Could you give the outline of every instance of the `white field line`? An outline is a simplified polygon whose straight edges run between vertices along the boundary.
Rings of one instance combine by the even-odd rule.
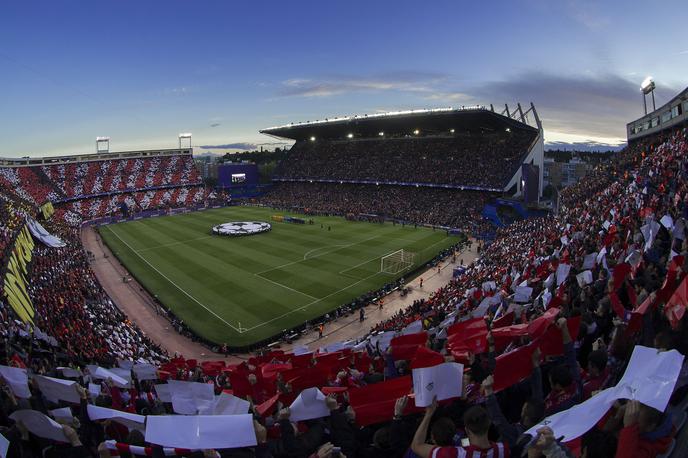
[[[380,234],[375,236],[362,240],[349,244],[343,245],[333,245],[337,248],[312,257],[307,259],[315,259],[321,257],[334,251],[337,251],[342,248],[354,246],[359,244],[382,236],[384,234]],[[286,267],[303,262],[306,259],[304,254],[304,259],[294,261],[290,262],[261,271],[256,273],[256,275],[260,275],[268,272]],[[331,244],[329,248],[333,247]],[[323,248],[328,248],[326,247],[320,247]]]
[[[343,275],[345,275],[350,276],[345,273],[356,268],[362,265],[364,265],[377,259],[379,259],[385,256],[390,253],[386,253],[384,254],[383,254],[362,262],[351,267],[345,269],[338,272],[338,274]],[[430,245],[422,250],[426,250],[436,245],[444,240],[445,239],[441,239],[436,242]],[[377,273],[385,273],[381,271]]]
[[[306,310],[310,306],[350,288],[381,273],[377,272],[369,276],[359,280],[353,283],[323,297],[313,301],[299,308],[292,310],[281,315],[259,324],[253,326],[249,328],[244,329],[245,332],[249,332],[257,328],[265,325],[289,315],[297,312]],[[426,250],[445,240],[441,239],[422,250]]]
[[[274,281],[262,275],[258,274],[253,274],[256,276],[273,284],[278,286],[292,291],[312,299],[318,299],[318,298],[298,290],[292,288],[286,285],[279,282]]]
[[[265,325],[289,315],[297,312],[301,312],[305,311],[308,307],[332,296],[348,289],[370,278],[379,274],[380,273],[375,273],[371,275],[355,282],[323,297],[315,300],[299,308],[292,310],[281,315],[273,318],[267,321],[260,323],[249,328],[244,329],[245,332],[249,332],[257,328]]]
[[[113,230],[111,226],[106,226],[110,231],[136,255],[153,269],[181,292],[195,302],[232,329],[240,334],[247,331],[244,328],[240,329],[235,327],[229,323],[191,295],[180,287],[143,257],[136,251],[124,240]]]
[[[351,246],[349,245],[339,244],[337,245],[330,245],[317,248],[310,250],[304,254],[303,259],[303,260],[307,260],[309,255],[310,254],[317,251],[336,247],[342,247]]]

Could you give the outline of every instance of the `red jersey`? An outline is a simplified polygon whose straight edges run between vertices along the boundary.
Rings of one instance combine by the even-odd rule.
[[[471,445],[467,447],[459,446],[451,446],[437,447],[432,450],[430,457],[433,458],[509,458],[510,455],[508,446],[500,442],[495,443],[491,443],[491,447],[484,449]]]

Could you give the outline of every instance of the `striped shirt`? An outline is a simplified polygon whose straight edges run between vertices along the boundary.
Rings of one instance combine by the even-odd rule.
[[[509,458],[510,455],[508,446],[500,442],[495,443],[491,443],[491,447],[484,449],[471,445],[467,447],[457,446],[451,446],[437,447],[432,450],[430,457],[433,458]]]

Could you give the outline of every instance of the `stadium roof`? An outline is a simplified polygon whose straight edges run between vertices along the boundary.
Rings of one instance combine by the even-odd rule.
[[[306,140],[314,137],[320,139],[344,139],[353,137],[362,138],[385,136],[413,135],[417,130],[420,135],[447,133],[451,132],[496,131],[508,128],[536,129],[525,123],[480,106],[459,108],[444,108],[425,110],[412,110],[374,114],[369,114],[330,118],[322,120],[295,123],[259,130],[263,134],[296,140]]]

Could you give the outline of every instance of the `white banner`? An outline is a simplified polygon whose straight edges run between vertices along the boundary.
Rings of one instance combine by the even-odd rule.
[[[207,409],[212,409],[215,401],[213,385],[204,383],[169,380],[168,383],[174,411],[175,413],[187,415],[195,415],[202,411],[207,411]]]
[[[191,416],[178,415],[158,416],[148,416],[145,437],[145,441],[167,447],[171,447],[191,449],[215,449],[248,447],[257,445],[252,414],[243,415]]]
[[[27,224],[31,233],[34,237],[42,242],[49,247],[54,248],[58,248],[66,246],[65,242],[58,237],[51,234],[39,223],[31,218],[27,218]]]
[[[554,432],[555,437],[563,436],[564,442],[576,439],[591,429],[602,417],[617,399],[637,400],[642,403],[663,412],[667,406],[683,363],[684,356],[675,350],[660,352],[655,349],[636,345],[624,375],[617,385],[601,392],[584,402],[569,409],[548,417],[527,431],[526,434],[535,435],[537,430],[544,426],[550,427]]]

